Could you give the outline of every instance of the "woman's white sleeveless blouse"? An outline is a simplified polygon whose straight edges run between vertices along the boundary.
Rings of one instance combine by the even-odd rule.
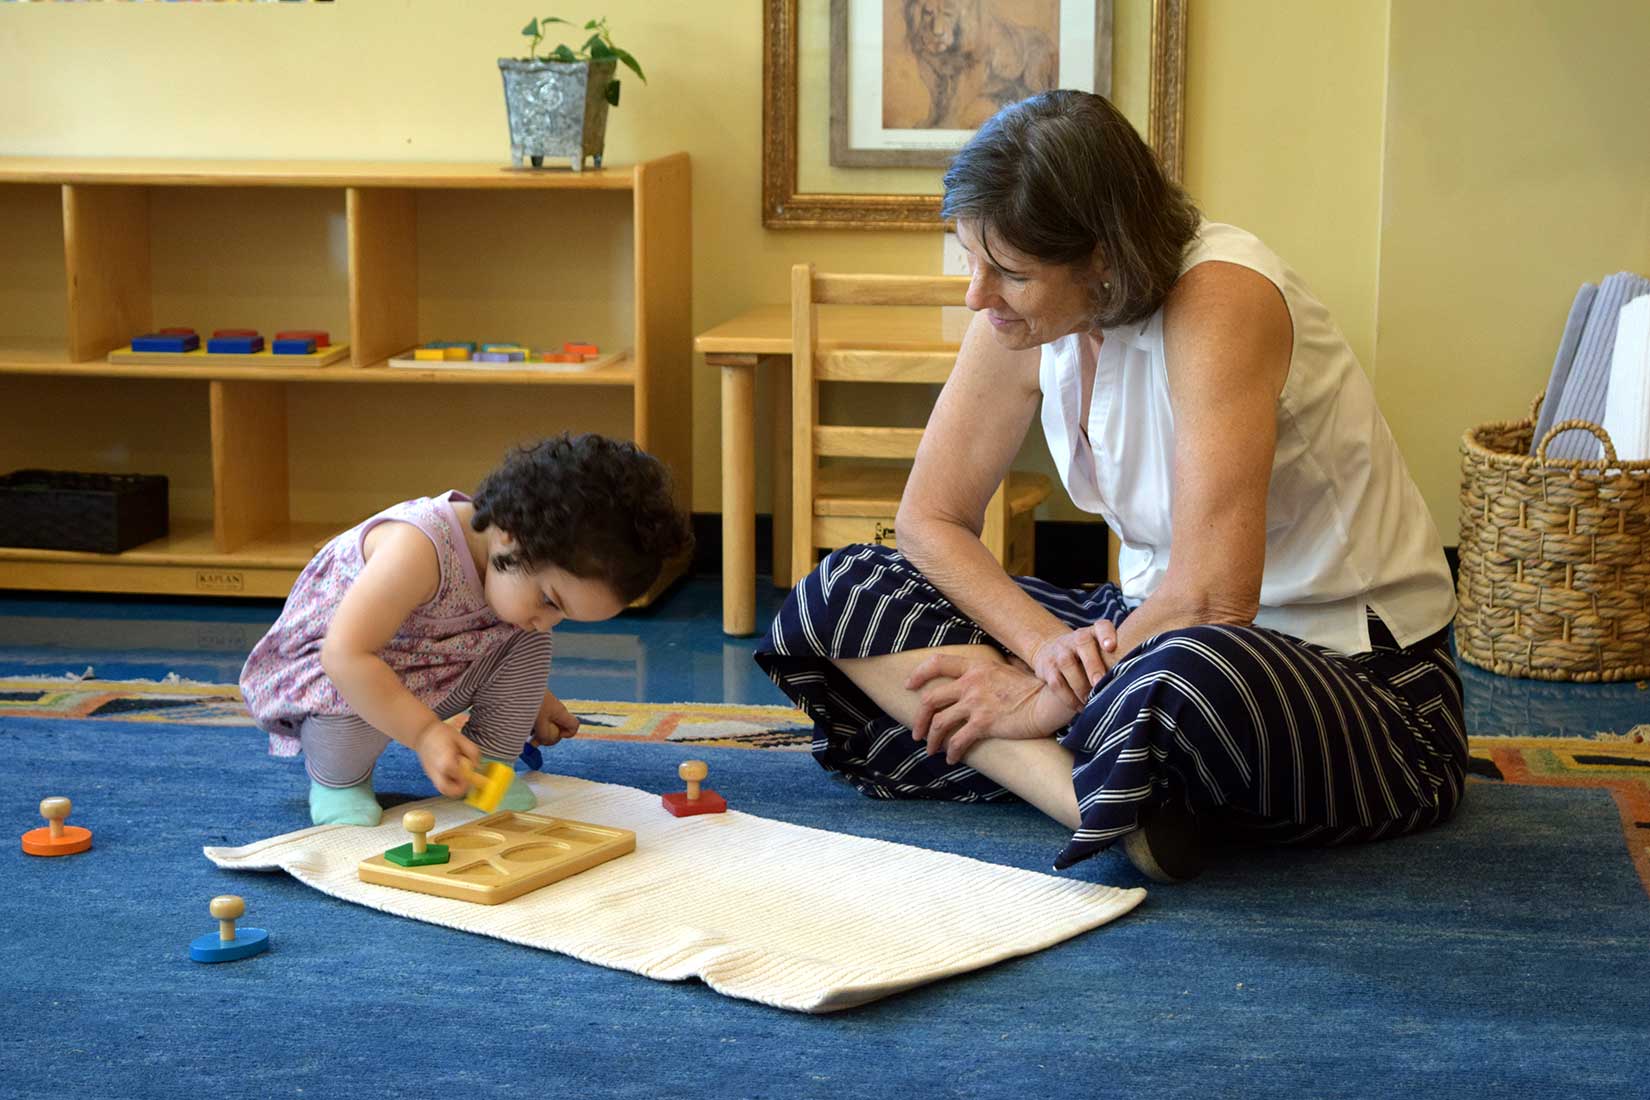
[[[1404,647],[1447,626],[1456,610],[1453,587],[1437,530],[1376,403],[1372,387],[1327,310],[1280,259],[1252,234],[1226,224],[1204,222],[1183,263],[1183,272],[1205,261],[1223,261],[1254,269],[1276,285],[1287,306],[1295,332],[1288,377],[1276,408],[1277,443],[1266,507],[1266,555],[1256,624],[1344,653],[1370,650],[1365,606],[1374,610]],[[1170,561],[1174,418],[1169,396],[1160,309],[1142,323],[1103,330],[1086,436],[1078,428],[1082,359],[1093,344],[1073,334],[1043,346],[1041,356],[1042,421],[1050,450],[1067,491],[1078,508],[1101,515],[1120,538],[1120,588],[1131,606],[1148,598],[1162,582]]]

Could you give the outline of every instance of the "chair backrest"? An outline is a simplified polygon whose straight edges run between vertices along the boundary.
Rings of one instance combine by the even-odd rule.
[[[792,552],[799,569],[812,562],[812,503],[816,495],[817,461],[821,456],[913,460],[922,434],[922,428],[820,425],[818,383],[822,381],[853,382],[944,383],[954,366],[956,349],[915,350],[888,339],[869,316],[863,333],[833,337],[827,345],[821,343],[818,306],[962,306],[969,282],[967,277],[816,273],[810,263],[793,266],[791,289],[792,323]],[[793,581],[804,575],[793,569]]]

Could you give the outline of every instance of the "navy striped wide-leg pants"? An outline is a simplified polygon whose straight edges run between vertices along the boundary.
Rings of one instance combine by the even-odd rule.
[[[1402,650],[1372,615],[1373,652],[1348,656],[1257,626],[1204,625],[1166,632],[1141,643],[1096,686],[1083,709],[1057,737],[1074,756],[1073,781],[1082,823],[1054,864],[1063,868],[1091,855],[1138,826],[1143,810],[1178,799],[1217,837],[1272,843],[1338,844],[1398,835],[1445,821],[1461,799],[1467,757],[1460,684],[1444,631]],[[871,797],[995,801],[1014,796],[965,764],[949,765],[874,704],[830,661],[838,657],[867,657],[943,645],[984,644],[1008,651],[962,614],[894,549],[864,544],[835,551],[794,589],[756,654],[757,663],[815,722],[815,759]],[[1022,576],[1021,589],[1073,629],[1104,618],[1120,625],[1129,611],[1115,585],[1070,591]]]

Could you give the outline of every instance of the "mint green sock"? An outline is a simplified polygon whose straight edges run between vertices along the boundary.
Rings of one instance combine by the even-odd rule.
[[[514,773],[513,778],[499,805],[499,810],[524,811],[533,809],[538,805],[536,796],[524,780],[523,773]],[[494,763],[502,763],[511,768],[513,762],[483,757],[483,764]]]
[[[381,822],[382,812],[370,779],[355,786],[339,788],[325,786],[312,780],[309,797],[312,824],[340,824],[375,826]]]

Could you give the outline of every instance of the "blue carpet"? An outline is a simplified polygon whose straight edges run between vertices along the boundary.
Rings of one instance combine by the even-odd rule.
[[[197,727],[11,719],[0,722],[4,815],[14,835],[38,824],[38,799],[65,793],[97,839],[90,853],[54,860],[26,857],[8,840],[0,892],[0,1095],[11,1097],[277,1096],[844,1097],[1370,1096],[1528,1097],[1645,1095],[1650,904],[1624,851],[1617,811],[1605,792],[1474,784],[1459,820],[1434,833],[1341,852],[1249,852],[1227,858],[1190,886],[1157,888],[1135,914],[1055,948],[836,1016],[805,1017],[723,997],[696,983],[665,984],[344,904],[279,875],[222,873],[199,855],[202,844],[238,844],[306,825],[300,768],[262,756],[256,734]],[[802,824],[906,842],[1042,871],[1063,840],[1057,828],[1026,807],[872,802],[829,780],[802,754],[709,750],[716,785],[738,809]],[[675,784],[675,749],[575,740],[547,753],[551,766],[571,775],[662,790]],[[247,898],[246,924],[271,931],[270,954],[218,967],[187,961],[189,939],[213,928],[205,904],[221,891]],[[410,753],[394,748],[380,767],[379,789],[413,799],[430,793]],[[1109,852],[1073,873],[1124,886],[1140,880]]]

